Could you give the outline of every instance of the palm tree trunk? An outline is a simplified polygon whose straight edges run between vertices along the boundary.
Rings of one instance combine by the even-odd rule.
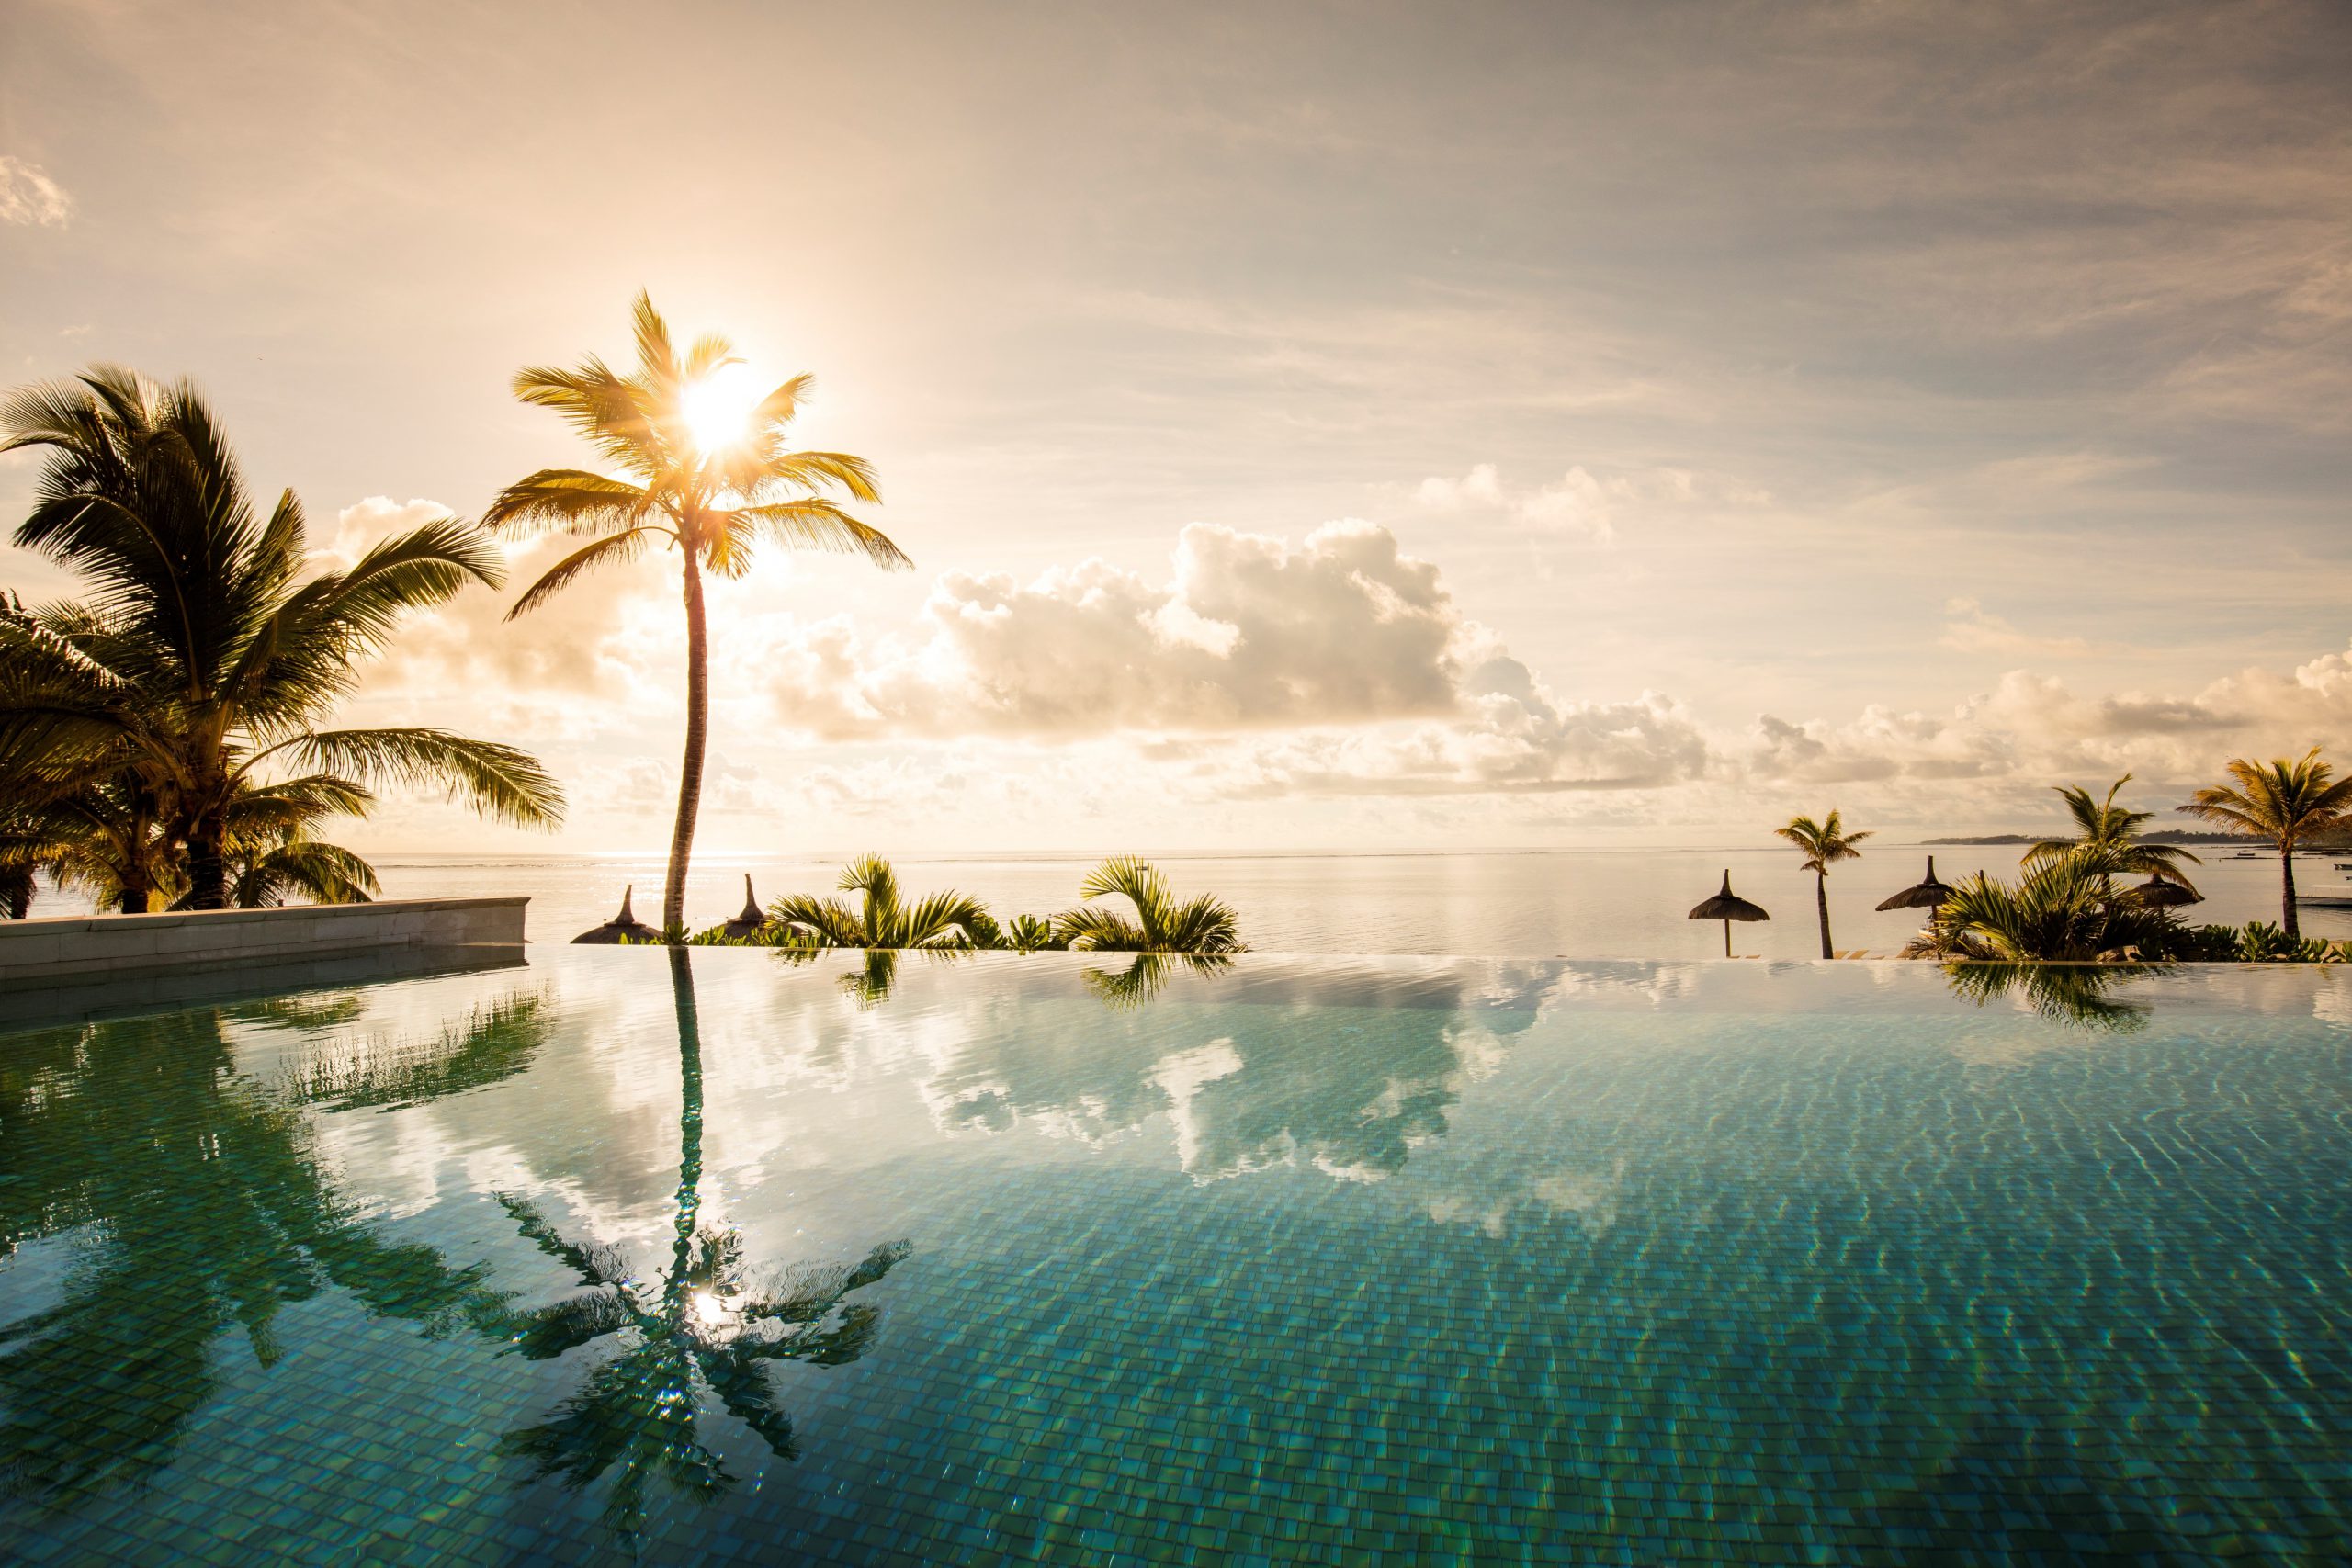
[[[208,809],[193,823],[188,840],[189,907],[194,909],[215,910],[227,908],[226,820],[220,812]]]
[[[2297,900],[2292,863],[2292,844],[2282,843],[2280,847],[2282,883],[2282,924],[2285,934],[2290,941],[2300,941],[2300,932],[2297,909]]]
[[[28,918],[35,892],[35,875],[31,866],[11,866],[0,874],[0,901],[5,901],[6,918],[13,920],[22,920]]]
[[[695,547],[691,540],[684,546],[684,597],[688,632],[688,696],[687,727],[682,765],[679,797],[664,891],[663,921],[665,935],[683,932],[684,926],[684,898],[702,786],[707,733],[707,654],[705,603]]]
[[[1826,873],[1816,873],[1816,890],[1822,958],[1826,960],[1834,958],[1831,931],[1826,895]]]

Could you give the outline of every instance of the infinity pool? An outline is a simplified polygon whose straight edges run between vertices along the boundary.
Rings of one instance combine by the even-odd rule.
[[[15,1561],[709,1561],[857,1562],[1524,1562],[2345,1560],[2352,1544],[2352,974],[2238,967],[1960,996],[1932,966],[1246,960],[1212,973],[1057,955],[956,962],[559,949],[526,966],[0,1034],[0,1557]]]

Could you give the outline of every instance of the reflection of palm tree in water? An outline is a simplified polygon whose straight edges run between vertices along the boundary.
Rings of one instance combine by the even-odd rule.
[[[1945,965],[1952,993],[1981,1007],[2016,992],[2042,1018],[2095,1032],[2131,1033],[2146,1028],[2152,1010],[2151,1005],[2109,995],[2135,978],[2167,972],[2161,966],[2036,963],[1966,962]]]
[[[1113,971],[1091,967],[1083,970],[1080,977],[1090,991],[1112,1007],[1123,1009],[1140,1008],[1157,998],[1180,966],[1203,975],[1216,974],[1230,968],[1234,960],[1221,953],[1184,953],[1146,952],[1137,953],[1125,970]]]
[[[156,1020],[88,1024],[16,1037],[0,1061],[0,1124],[7,1127],[7,1178],[0,1182],[0,1257],[22,1241],[83,1231],[82,1258],[59,1304],[8,1324],[0,1337],[0,1484],[55,1505],[90,1496],[171,1464],[188,1421],[213,1400],[220,1382],[215,1338],[241,1327],[259,1365],[269,1368],[283,1355],[276,1323],[281,1308],[341,1289],[376,1317],[410,1321],[435,1337],[499,1315],[484,1267],[451,1269],[433,1247],[393,1240],[333,1189],[316,1158],[310,1120],[299,1107],[320,1086],[304,1076],[270,1087],[237,1071],[227,1023],[322,1027],[356,1018],[356,1002],[194,1010]],[[547,1021],[535,997],[493,1004],[423,1050],[385,1044],[335,1071],[332,1095],[354,1104],[386,1103],[429,1081],[446,1093],[521,1071],[544,1040]]]
[[[777,1405],[763,1363],[788,1359],[833,1366],[856,1359],[871,1343],[879,1323],[878,1308],[843,1299],[882,1278],[910,1252],[904,1241],[877,1247],[858,1265],[799,1266],[756,1275],[746,1269],[739,1233],[704,1222],[700,1203],[703,1078],[690,953],[675,947],[669,953],[679,1039],[682,1097],[680,1170],[671,1262],[658,1280],[639,1281],[617,1248],[567,1241],[528,1201],[498,1195],[526,1237],[572,1271],[585,1289],[555,1303],[515,1316],[509,1325],[510,1344],[527,1359],[550,1359],[612,1336],[627,1347],[589,1370],[580,1388],[544,1421],[511,1435],[506,1450],[532,1461],[536,1474],[583,1488],[617,1467],[605,1520],[622,1537],[633,1540],[645,1522],[647,1481],[657,1473],[688,1495],[707,1499],[731,1481],[719,1458],[699,1440],[697,1427],[707,1394],[758,1435],[779,1459],[797,1457],[790,1420]]]

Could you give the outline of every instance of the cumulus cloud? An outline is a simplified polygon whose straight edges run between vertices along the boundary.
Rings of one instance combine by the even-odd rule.
[[[74,205],[70,195],[40,167],[9,155],[0,155],[0,221],[21,225],[62,228],[69,222]]]
[[[1871,706],[1844,724],[1760,716],[1746,748],[1725,748],[1719,765],[1724,776],[1814,784],[2020,779],[2034,782],[2134,773],[2150,784],[2201,780],[2232,754],[2292,754],[2311,745],[2340,747],[2352,739],[2352,649],[2314,659],[2288,672],[2246,668],[2190,693],[2083,694],[2055,677],[2018,669],[1942,716]]]
[[[1483,627],[1461,615],[1432,564],[1404,555],[1387,529],[1351,521],[1319,528],[1295,549],[1283,539],[1197,524],[1184,529],[1164,583],[1096,559],[1020,584],[1005,576],[944,575],[922,610],[922,636],[866,646],[846,621],[808,626],[761,655],[779,717],[822,739],[992,735],[1056,739],[1124,734],[1191,769],[1207,792],[1242,797],[1287,793],[1538,793],[1665,784],[1702,772],[1707,750],[1686,713],[1664,696],[1600,704],[1563,702]],[[1250,741],[1251,731],[1283,731],[1276,739]]]
[[[825,623],[775,654],[773,692],[785,719],[829,739],[871,734],[1079,736],[1110,730],[1216,730],[1385,720],[1450,714],[1460,708],[1464,643],[1477,633],[1462,619],[1432,565],[1403,555],[1387,530],[1349,522],[1320,528],[1295,550],[1280,539],[1196,524],[1182,533],[1170,581],[1157,583],[1096,558],[1021,585],[1009,576],[950,573],[940,578],[922,614],[922,640],[865,647],[845,623]]]

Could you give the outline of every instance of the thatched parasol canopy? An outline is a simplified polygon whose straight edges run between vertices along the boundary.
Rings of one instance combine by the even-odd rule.
[[[1693,919],[1723,920],[1724,926],[1725,955],[1731,955],[1729,924],[1735,920],[1746,922],[1769,921],[1770,916],[1762,908],[1733,894],[1726,868],[1719,893],[1692,908],[1687,918]]]
[[[745,874],[746,902],[742,909],[737,916],[724,923],[720,929],[722,934],[730,939],[744,939],[756,936],[771,923],[769,918],[760,908],[753,894],[751,874]]]
[[[2153,875],[2148,882],[2132,888],[2130,897],[2143,908],[2174,908],[2196,904],[2203,901],[2201,896],[2185,886]]]
[[[573,944],[620,944],[624,942],[659,942],[662,938],[661,932],[637,920],[631,909],[633,884],[625,890],[623,901],[618,913],[614,919],[582,933],[573,939]]]
[[[1921,882],[1887,898],[1875,908],[1882,911],[1916,908],[1936,908],[1951,897],[1952,889],[1939,880],[1935,874],[1934,861],[1931,854],[1928,857],[1926,875]]]

